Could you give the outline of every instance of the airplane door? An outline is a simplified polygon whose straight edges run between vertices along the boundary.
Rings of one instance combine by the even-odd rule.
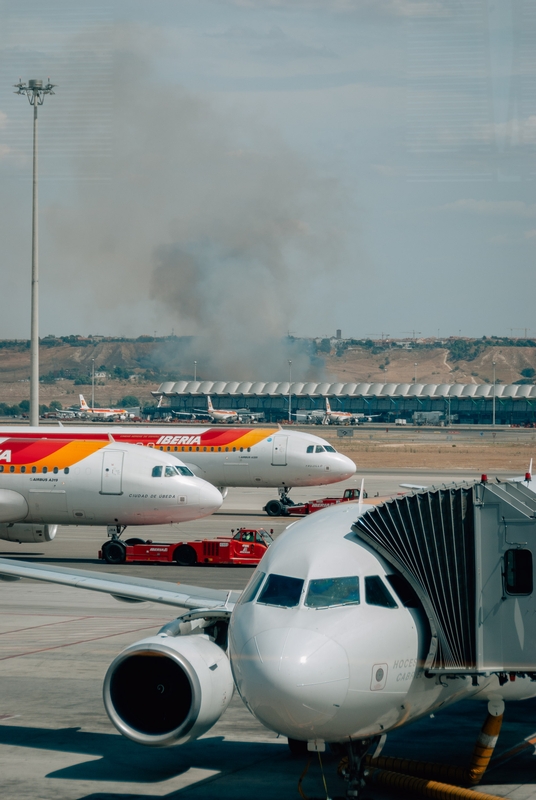
[[[101,494],[112,495],[118,495],[122,494],[122,473],[124,452],[118,451],[106,450],[103,454],[103,459],[101,485]]]
[[[287,448],[288,436],[276,435],[273,438],[272,465],[277,466],[283,466],[287,464]]]

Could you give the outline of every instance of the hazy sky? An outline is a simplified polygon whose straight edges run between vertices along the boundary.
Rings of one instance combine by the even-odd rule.
[[[59,86],[39,111],[41,334],[198,334],[215,350],[256,346],[285,334],[326,335],[341,327],[344,336],[389,335],[508,335],[526,326],[535,336],[536,160],[536,4],[531,0],[118,0],[109,3],[0,1],[0,271],[2,291],[0,338],[29,336],[31,200],[31,110],[26,100],[11,93],[18,78],[49,78]]]

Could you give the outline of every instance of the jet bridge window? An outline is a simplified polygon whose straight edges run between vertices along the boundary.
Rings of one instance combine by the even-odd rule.
[[[532,594],[533,588],[533,566],[532,551],[525,549],[512,549],[505,552],[505,568],[504,572],[506,592],[511,595],[528,595]]]
[[[325,608],[333,606],[352,605],[356,605],[360,603],[359,579],[356,575],[348,577],[342,577],[311,580],[308,587],[307,595],[305,601],[305,606],[312,608]]]
[[[304,581],[296,578],[274,574],[270,574],[260,595],[257,602],[269,605],[285,607],[294,607],[298,605],[303,587]]]
[[[388,608],[398,608],[397,604],[379,576],[369,576],[365,578],[365,598],[368,605],[380,606]]]

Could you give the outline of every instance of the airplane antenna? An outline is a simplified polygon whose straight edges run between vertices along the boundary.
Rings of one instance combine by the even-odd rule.
[[[110,433],[108,433],[108,437],[110,442],[113,443],[115,443],[115,440],[112,434]]]

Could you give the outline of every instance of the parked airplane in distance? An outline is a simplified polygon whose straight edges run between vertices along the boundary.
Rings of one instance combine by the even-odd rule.
[[[225,497],[227,487],[277,487],[283,504],[288,502],[288,493],[292,487],[327,485],[348,479],[357,471],[354,462],[334,449],[327,441],[315,435],[299,431],[256,427],[167,426],[77,426],[40,426],[36,428],[11,425],[0,427],[0,437],[11,436],[26,438],[42,437],[49,441],[61,439],[84,439],[109,442],[111,435],[115,442],[142,445],[165,452],[180,459],[198,476],[220,488]]]
[[[50,541],[56,535],[56,525],[107,525],[120,534],[126,526],[137,525],[178,523],[206,516],[218,509],[222,502],[221,493],[209,483],[195,476],[188,467],[167,453],[117,442],[112,439],[90,441],[81,437],[52,440],[34,433],[31,437],[20,437],[16,434],[0,437],[0,539],[22,542]]]
[[[365,753],[373,746],[379,753],[386,733],[464,699],[475,698],[487,702],[490,717],[502,717],[505,702],[536,697],[534,664],[524,663],[519,642],[513,658],[520,658],[518,671],[512,674],[466,673],[431,673],[428,661],[438,646],[429,611],[406,576],[356,534],[356,522],[370,511],[370,506],[348,503],[315,514],[295,524],[271,545],[242,593],[196,587],[51,566],[28,565],[0,558],[0,574],[10,578],[20,577],[101,591],[132,600],[149,600],[188,609],[158,632],[127,647],[110,665],[104,681],[104,704],[110,720],[122,734],[141,745],[160,746],[180,745],[204,735],[220,717],[231,700],[234,684],[251,713],[266,727],[288,738],[293,747],[308,741],[311,750],[323,750],[326,742],[337,744],[348,751],[348,799],[361,797]],[[513,616],[519,603],[528,608],[529,598],[506,596],[502,604]],[[479,752],[492,752],[492,736],[487,734]]]
[[[214,423],[229,423],[247,421],[252,422],[264,416],[262,413],[252,412],[246,408],[242,408],[234,410],[214,409],[211,397],[207,394],[207,409],[194,408],[192,412],[183,412],[171,410],[173,415],[179,417],[185,417],[193,419],[200,418],[208,418]]]
[[[79,395],[80,403],[80,416],[89,416],[104,420],[110,420],[114,419],[127,420],[135,415],[127,409],[121,408],[93,408],[88,405],[82,394]]]
[[[315,409],[308,411],[296,412],[296,421],[312,422],[318,424],[362,424],[365,422],[370,422],[376,417],[381,415],[369,415],[358,412],[353,412],[333,411],[328,398],[326,396],[325,401],[325,410]]]

